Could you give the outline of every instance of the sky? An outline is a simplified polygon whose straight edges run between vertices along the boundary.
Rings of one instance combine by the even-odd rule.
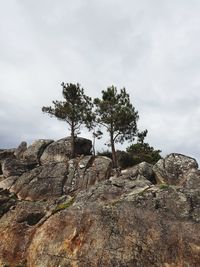
[[[125,87],[140,117],[138,124],[140,130],[148,129],[147,142],[156,149],[162,150],[162,156],[175,152],[194,157],[200,162],[200,74],[200,0],[75,0],[71,1],[67,0],[0,0],[0,148],[17,147],[21,141],[26,141],[30,145],[34,140],[43,138],[57,140],[70,134],[68,127],[65,123],[49,117],[41,111],[42,106],[50,106],[53,100],[62,100],[62,91],[61,82],[80,83],[86,94],[92,97],[101,97],[101,91],[112,85],[119,89]],[[107,134],[97,145],[98,150],[108,149],[103,144],[109,139]],[[83,129],[81,136],[91,139],[91,134]],[[118,149],[124,149],[130,144],[125,144]]]

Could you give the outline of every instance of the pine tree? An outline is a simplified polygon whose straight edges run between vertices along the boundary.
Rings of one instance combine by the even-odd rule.
[[[110,136],[110,141],[109,145],[111,146],[112,154],[113,168],[118,168],[117,155],[116,157],[115,143],[119,142],[122,143],[126,140],[133,141],[138,132],[137,127],[137,122],[139,118],[138,113],[130,102],[130,98],[128,93],[127,93],[125,88],[121,89],[119,94],[117,91],[117,88],[113,86],[106,88],[108,89],[102,92],[102,98],[95,98],[94,103],[96,107],[95,113],[97,117],[97,122],[105,127]]]
[[[53,117],[55,117],[60,120],[64,121],[70,126],[71,136],[71,155],[73,159],[75,156],[75,140],[76,136],[80,133],[80,128],[83,124],[89,129],[91,128],[94,117],[92,110],[93,106],[91,98],[84,94],[84,89],[79,86],[78,82],[77,84],[67,83],[62,82],[61,87],[62,85],[62,94],[65,101],[59,101],[57,100],[52,102],[53,106],[46,107],[42,107],[43,112],[48,114]]]

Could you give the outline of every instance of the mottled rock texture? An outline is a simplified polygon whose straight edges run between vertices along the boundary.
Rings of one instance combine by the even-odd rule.
[[[195,267],[200,266],[200,174],[195,160],[179,154],[171,154],[154,166],[144,163],[122,171],[120,175],[112,175],[110,158],[102,157],[94,157],[90,155],[83,155],[70,160],[61,156],[59,161],[46,161],[44,165],[38,166],[17,176],[3,177],[0,182],[0,241],[0,266],[21,267],[130,267]],[[50,146],[56,142],[49,144],[44,151]]]
[[[69,136],[68,138],[64,138],[55,142],[51,143],[44,151],[40,159],[41,163],[44,164],[51,162],[64,162],[69,160],[71,153],[71,139]],[[83,138],[76,138],[75,145],[75,151],[76,155],[87,155],[91,154],[92,143],[90,140]]]
[[[19,176],[31,169],[35,167],[35,163],[25,161],[13,158],[6,158],[2,163],[2,172],[4,177],[15,176]]]
[[[196,160],[192,158],[179,154],[173,153],[164,158],[165,159],[160,159],[154,166],[153,171],[154,171],[157,182],[164,183],[166,183],[176,185],[180,185],[185,182],[186,178],[190,172],[193,172],[198,169],[198,165]]]
[[[40,158],[43,153],[45,148],[50,144],[53,143],[53,140],[49,140],[42,139],[38,140],[37,140],[27,148],[28,149],[24,151],[23,155],[23,159],[25,159],[31,162],[41,163],[40,162]]]
[[[24,141],[22,141],[18,147],[16,149],[14,153],[15,157],[18,159],[23,159],[23,155],[24,153],[27,149],[27,143]]]
[[[3,159],[4,160],[7,158],[14,158],[15,156],[14,155],[15,149],[4,149],[0,150],[0,163]]]

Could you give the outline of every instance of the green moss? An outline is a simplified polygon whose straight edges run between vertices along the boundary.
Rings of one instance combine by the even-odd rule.
[[[71,198],[68,202],[62,203],[57,206],[52,212],[52,214],[54,214],[62,210],[69,208],[74,202],[74,198]]]
[[[165,190],[166,190],[170,187],[168,186],[170,185],[163,183],[159,185],[159,188]]]

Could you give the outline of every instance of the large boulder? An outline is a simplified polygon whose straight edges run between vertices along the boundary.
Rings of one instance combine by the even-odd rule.
[[[44,200],[51,199],[55,199],[63,194],[63,185],[65,182],[67,175],[67,167],[65,163],[51,163],[44,166],[40,166],[30,171],[25,173],[19,177],[9,190],[15,193],[19,199],[34,200],[38,200],[42,199]]]
[[[41,139],[39,140],[37,140],[26,149],[23,154],[23,159],[25,159],[31,162],[41,163],[40,162],[40,158],[44,150],[47,146],[53,142],[53,140],[49,140]]]
[[[189,189],[194,189],[199,190],[200,186],[200,170],[193,169],[191,170],[186,174],[184,179],[181,185],[182,186]]]
[[[140,180],[144,179],[148,180],[153,183],[156,183],[153,170],[153,165],[150,164],[145,162],[143,162],[141,163],[136,165],[132,167],[121,171],[122,176],[124,177],[128,177],[133,180]]]
[[[20,143],[20,144],[15,150],[14,154],[17,159],[23,159],[23,155],[24,153],[27,149],[27,142],[23,141]]]
[[[185,182],[186,177],[189,173],[194,171],[198,169],[198,164],[196,160],[190,157],[180,154],[172,153],[165,158],[160,160],[154,165],[153,170],[155,174],[155,177],[158,183],[165,183],[175,185],[181,185]]]
[[[68,161],[71,155],[71,139],[72,138],[68,137],[67,138],[61,139],[52,143],[49,145],[47,147],[44,151],[40,159],[42,165],[50,162],[64,162]],[[75,151],[76,155],[90,155],[91,153],[92,144],[91,140],[90,140],[83,138],[78,137],[77,139],[76,137],[75,147]]]
[[[23,161],[18,159],[12,158],[6,158],[2,163],[2,171],[3,175],[5,178],[11,176],[19,176],[26,172],[35,167],[36,164],[31,162]]]
[[[15,158],[14,153],[15,153],[15,149],[1,149],[0,152],[0,162],[8,158]]]
[[[100,157],[102,156],[97,157],[91,156],[84,156],[86,157],[82,157],[70,160],[69,163],[68,175],[64,186],[64,192],[67,194],[77,194],[78,191],[87,189],[89,187],[101,181],[109,179],[111,173],[112,167],[112,163],[110,159],[106,157]]]

